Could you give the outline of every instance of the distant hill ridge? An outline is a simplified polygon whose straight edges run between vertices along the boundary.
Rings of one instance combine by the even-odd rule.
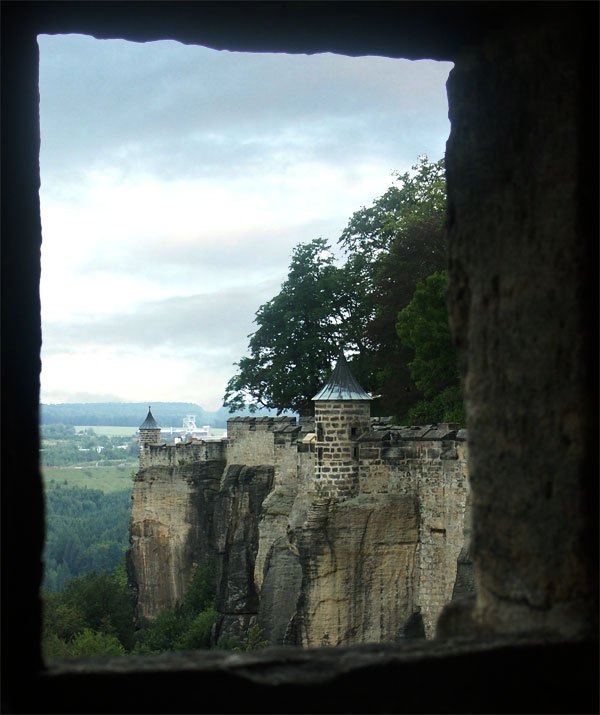
[[[249,410],[242,411],[231,414],[225,406],[216,411],[207,411],[195,403],[175,402],[149,402],[140,403],[98,402],[100,403],[78,403],[40,404],[40,424],[88,425],[133,426],[137,427],[146,419],[149,403],[152,408],[152,413],[158,424],[163,427],[180,426],[184,417],[190,414],[196,415],[196,424],[224,428],[228,419],[236,415],[241,416],[251,414]],[[257,416],[276,415],[274,410],[261,409],[254,413]]]

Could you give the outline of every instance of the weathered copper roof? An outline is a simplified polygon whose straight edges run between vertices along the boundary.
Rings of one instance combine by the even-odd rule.
[[[149,406],[148,414],[143,424],[138,429],[160,429],[159,425],[156,422],[151,413],[151,407]]]
[[[312,400],[372,400],[371,396],[367,393],[363,389],[352,374],[342,350],[339,357],[336,365],[329,380],[320,391]]]

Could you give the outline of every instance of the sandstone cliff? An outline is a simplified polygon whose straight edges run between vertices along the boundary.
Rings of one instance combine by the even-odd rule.
[[[130,549],[128,553],[128,572],[137,593],[137,616],[140,620],[151,619],[163,608],[182,601],[195,566],[214,556],[214,507],[224,462],[216,461],[196,461],[175,466],[159,465],[140,470],[136,476],[132,492],[133,502],[130,529]]]
[[[262,504],[271,490],[273,481],[273,467],[269,465],[256,466],[228,465],[216,499],[214,511],[217,589],[215,609],[225,615],[217,625],[216,637],[239,637],[245,635],[253,617],[258,612],[259,598],[254,579],[254,568],[259,545],[258,525]]]

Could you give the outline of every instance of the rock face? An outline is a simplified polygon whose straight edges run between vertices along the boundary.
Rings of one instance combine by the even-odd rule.
[[[465,547],[465,519],[468,491],[464,432],[451,425],[410,428],[394,427],[378,419],[365,431],[363,409],[356,415],[363,424],[361,433],[352,429],[352,414],[332,425],[343,425],[343,448],[336,452],[335,441],[328,440],[328,456],[322,462],[318,437],[327,438],[326,430],[315,430],[315,421],[290,418],[234,418],[228,422],[228,440],[168,446],[145,445],[144,466],[135,478],[131,530],[130,577],[137,584],[139,617],[150,619],[162,608],[182,600],[195,563],[216,559],[217,585],[216,608],[222,615],[213,637],[244,637],[249,627],[257,622],[269,643],[314,646],[393,641],[420,636],[433,637],[441,609],[452,600],[460,555],[464,574],[469,572],[468,551]],[[463,577],[458,590],[470,590]]]
[[[133,504],[130,529],[131,547],[128,554],[128,569],[137,590],[137,619],[152,619],[159,610],[182,600],[195,566],[214,554],[213,515],[223,464],[218,461],[196,461],[178,466],[152,466],[137,473],[133,488]]]
[[[217,589],[215,609],[225,615],[218,626],[217,636],[239,637],[246,631],[251,619],[258,612],[259,598],[254,581],[254,571],[259,542],[258,523],[262,504],[272,487],[274,469],[269,465],[258,466],[228,465],[215,504],[214,516]]]
[[[395,494],[391,495],[363,495],[338,504],[328,499],[318,500],[312,504],[305,525],[297,530],[296,536],[302,569],[303,579],[298,617],[298,642],[306,646],[343,645],[354,643],[394,641],[402,637],[402,629],[414,612],[417,583],[416,572],[419,514],[416,496]]]

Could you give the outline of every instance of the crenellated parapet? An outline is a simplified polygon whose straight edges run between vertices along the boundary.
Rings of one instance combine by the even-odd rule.
[[[227,439],[219,440],[195,440],[191,442],[183,442],[175,444],[152,444],[140,445],[140,468],[161,467],[173,467],[196,462],[213,461],[225,461],[227,452]]]
[[[227,464],[242,464],[248,466],[270,465],[274,467],[275,459],[275,448],[276,434],[280,439],[283,434],[293,435],[299,430],[295,417],[234,417],[227,420],[227,437],[228,441],[227,458]]]
[[[455,472],[466,475],[466,431],[453,424],[445,424],[407,427],[387,424],[376,418],[373,421],[371,429],[360,436],[357,443],[358,475],[358,492],[363,494],[378,493],[402,493],[415,490],[427,475],[441,475]]]

